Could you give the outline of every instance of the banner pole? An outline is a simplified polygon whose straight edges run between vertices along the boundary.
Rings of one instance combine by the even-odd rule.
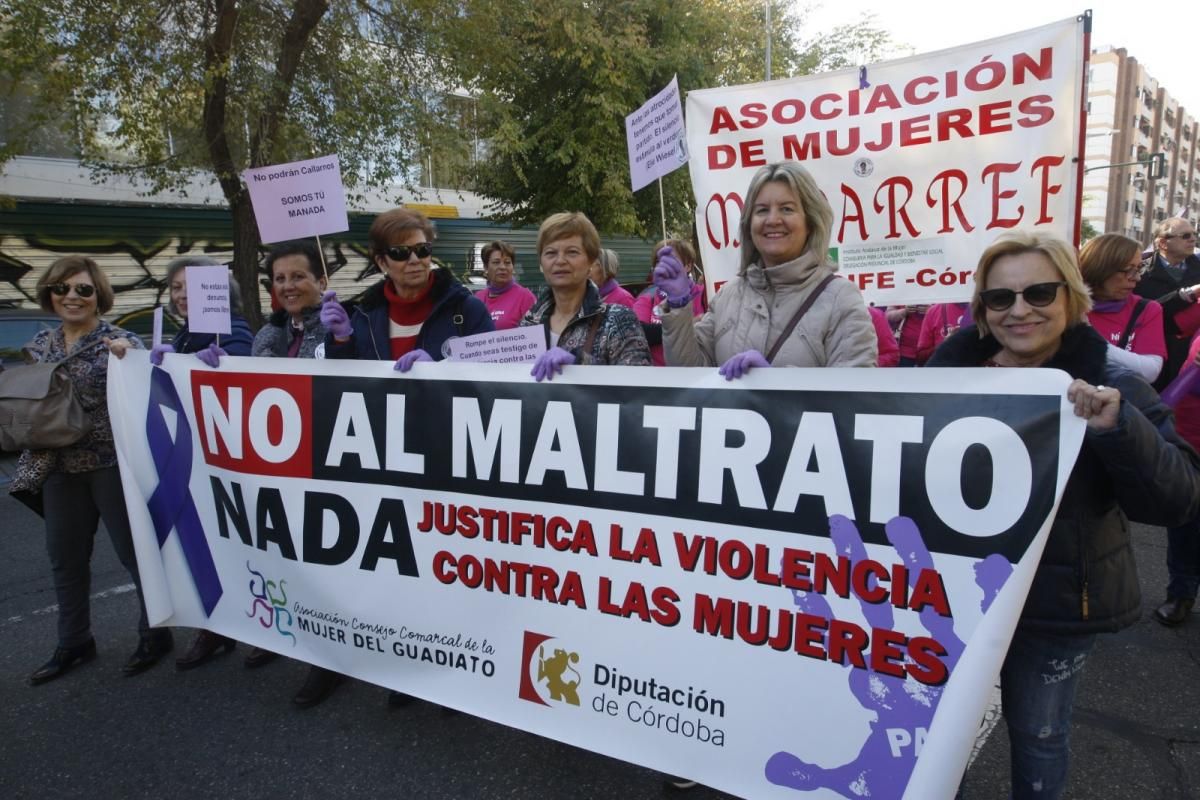
[[[661,176],[657,179],[660,201],[660,210],[663,236],[663,240],[667,240],[667,234],[665,222],[665,204],[663,196],[662,181]]]
[[[320,256],[323,275],[328,285],[329,277],[321,243],[319,235],[315,235],[318,252]]]

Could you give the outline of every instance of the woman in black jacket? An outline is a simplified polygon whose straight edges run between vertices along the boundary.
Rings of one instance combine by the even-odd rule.
[[[1126,515],[1148,524],[1173,525],[1193,517],[1200,506],[1200,457],[1175,433],[1171,412],[1140,377],[1106,361],[1107,343],[1085,321],[1090,302],[1073,250],[1068,244],[1041,233],[1015,232],[1000,238],[983,253],[977,270],[972,315],[978,327],[963,328],[940,346],[927,366],[1044,367],[1062,369],[1074,378],[1066,397],[1088,426],[1001,672],[1002,703],[1011,743],[1012,797],[1054,800],[1065,791],[1072,701],[1081,671],[1098,633],[1117,631],[1133,623],[1140,615],[1140,594]]]

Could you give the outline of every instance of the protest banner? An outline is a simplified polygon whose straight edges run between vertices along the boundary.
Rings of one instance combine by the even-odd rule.
[[[499,331],[492,331],[447,339],[443,346],[443,356],[448,359],[461,362],[498,363],[531,363],[546,351],[545,332],[541,325],[520,327]]]
[[[739,271],[741,251],[739,219],[751,177],[763,165],[783,160],[799,161],[813,176],[833,210],[832,243],[842,276],[858,285],[869,302],[879,305],[969,300],[978,256],[999,234],[1016,227],[1046,230],[1073,242],[1079,218],[1083,103],[1090,16],[1083,16],[974,44],[855,69],[756,84],[689,92],[687,102],[688,139],[698,235],[710,295]]]
[[[886,370],[762,370],[729,384],[713,370],[570,367],[550,384],[533,383],[523,366],[419,364],[403,378],[384,362],[226,359],[220,370],[194,369],[195,359],[168,355],[159,369],[141,352],[110,360],[109,407],[151,623],[201,627],[453,708],[748,797],[920,797],[950,797],[960,777],[1086,426],[1064,399],[1069,376],[1052,370],[927,370],[917,391],[898,388]]]
[[[632,190],[636,192],[651,182],[666,175],[688,162],[688,157],[683,114],[679,96],[678,79],[676,75],[665,88],[625,118]]]
[[[185,277],[189,301],[188,325],[191,331],[197,333],[229,334],[231,330],[230,277],[228,267],[220,265],[215,266],[189,266],[185,268]]]
[[[243,179],[249,191],[261,239],[264,244],[346,231],[349,227],[339,161],[335,154],[309,160],[245,170]]]

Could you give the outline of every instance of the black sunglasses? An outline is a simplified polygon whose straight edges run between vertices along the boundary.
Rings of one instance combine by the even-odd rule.
[[[411,255],[415,253],[418,258],[426,258],[432,255],[432,247],[427,241],[413,246],[398,246],[388,247],[385,252],[389,258],[395,261],[404,262],[408,261]]]
[[[1190,233],[1178,234],[1168,234],[1161,237],[1164,240],[1170,240],[1175,238],[1179,238],[1188,241],[1196,239],[1196,233],[1188,232]]]
[[[980,292],[980,298],[982,302],[990,311],[1003,311],[1011,308],[1014,304],[1018,295],[1022,296],[1025,302],[1031,306],[1038,307],[1045,307],[1054,302],[1059,288],[1068,284],[1064,281],[1033,284],[1020,291],[1016,291],[1005,288],[991,289]]]
[[[96,291],[95,287],[89,284],[76,284],[59,283],[46,286],[50,292],[59,297],[65,297],[73,287],[77,296],[81,298],[90,298]]]

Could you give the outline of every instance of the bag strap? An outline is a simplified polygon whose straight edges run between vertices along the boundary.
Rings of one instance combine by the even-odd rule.
[[[1117,344],[1118,348],[1123,350],[1126,349],[1128,342],[1133,333],[1136,321],[1149,302],[1147,298],[1139,298],[1133,309],[1129,320]]]
[[[589,326],[588,333],[581,349],[581,353],[589,357],[600,325],[601,319],[604,315],[603,313],[596,313],[593,317]]]
[[[837,277],[831,273],[816,286],[797,311],[766,355],[766,360],[771,363],[784,343],[794,330],[801,319],[828,285]]]

